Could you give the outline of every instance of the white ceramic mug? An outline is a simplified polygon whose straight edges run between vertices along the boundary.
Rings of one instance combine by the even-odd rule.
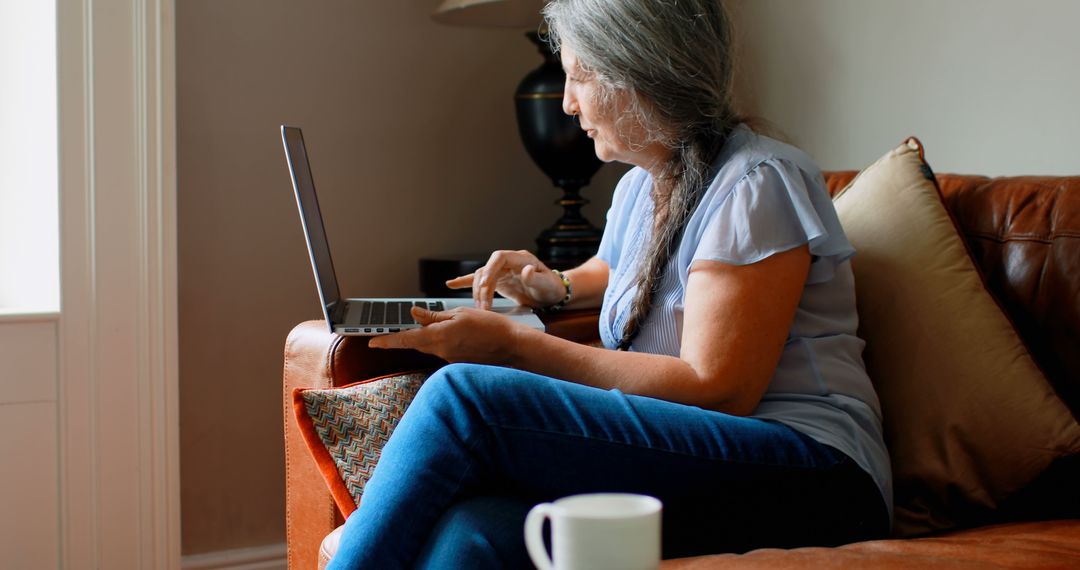
[[[656,570],[659,566],[661,542],[661,502],[654,497],[632,494],[600,493],[571,496],[534,506],[527,515],[524,528],[526,546],[530,557],[539,570]],[[552,552],[550,558],[544,543],[542,530],[545,519],[551,520]]]

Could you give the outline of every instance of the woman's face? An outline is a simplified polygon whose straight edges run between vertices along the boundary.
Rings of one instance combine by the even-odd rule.
[[[624,93],[618,93],[606,108],[600,108],[597,96],[600,87],[593,75],[579,68],[576,55],[570,47],[564,44],[559,51],[566,77],[563,101],[563,109],[566,114],[578,116],[581,127],[594,142],[595,152],[599,159],[605,162],[616,161],[635,165],[650,170],[661,165],[669,152],[656,142],[645,144],[648,133],[635,115],[626,113],[630,103]]]

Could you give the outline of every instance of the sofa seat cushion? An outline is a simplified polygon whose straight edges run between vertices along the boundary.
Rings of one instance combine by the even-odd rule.
[[[836,548],[760,549],[744,554],[725,554],[669,560],[662,563],[661,570],[719,570],[727,568],[749,569],[864,568],[924,570],[928,568],[957,569],[1016,568],[1080,568],[1080,519],[1009,524],[959,531],[926,538],[881,540],[854,543]],[[339,547],[343,527],[338,527],[323,540],[319,554],[319,569],[323,570]]]
[[[833,568],[924,569],[1050,568],[1080,568],[1080,519],[1006,524],[959,531],[925,538],[880,540],[855,543],[836,548],[761,549],[740,555],[730,554],[706,556],[666,561],[661,565],[662,570],[766,569],[803,568],[825,569]]]

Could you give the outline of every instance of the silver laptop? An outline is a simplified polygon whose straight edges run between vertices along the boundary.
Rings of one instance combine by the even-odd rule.
[[[353,336],[371,336],[396,332],[421,326],[412,319],[410,309],[413,305],[435,310],[446,310],[461,306],[473,306],[473,298],[356,298],[342,299],[315,190],[306,148],[300,128],[281,125],[281,134],[318,291],[325,318],[332,332]],[[540,330],[544,330],[544,325],[531,309],[520,306],[508,299],[495,298],[492,310]]]

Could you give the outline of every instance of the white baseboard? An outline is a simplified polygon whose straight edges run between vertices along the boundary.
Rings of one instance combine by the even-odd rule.
[[[183,556],[181,560],[181,570],[287,570],[287,552],[285,543]]]

